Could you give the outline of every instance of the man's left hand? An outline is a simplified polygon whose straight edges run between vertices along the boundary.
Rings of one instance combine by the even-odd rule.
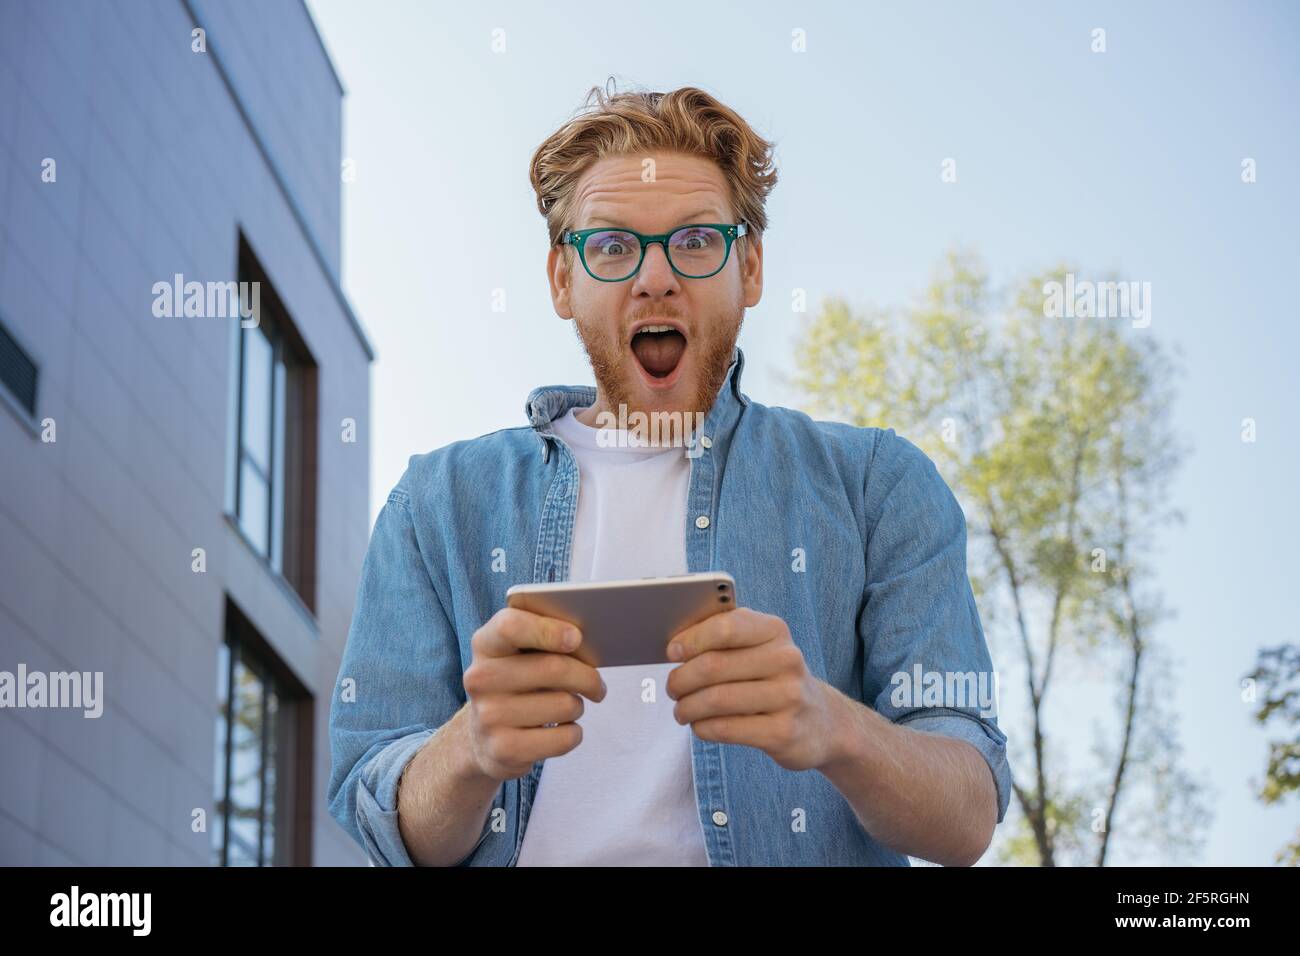
[[[702,739],[753,746],[761,749],[786,770],[802,770],[822,767],[836,757],[835,743],[839,738],[833,688],[811,675],[783,619],[742,607],[715,614],[675,635],[669,643],[669,657],[682,663],[671,671],[666,686],[667,694],[677,702],[673,714],[680,724],[690,723],[693,732]],[[674,657],[673,646],[681,647],[681,656]]]

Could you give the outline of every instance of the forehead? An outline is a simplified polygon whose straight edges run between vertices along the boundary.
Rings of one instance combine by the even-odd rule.
[[[666,229],[687,221],[727,222],[731,220],[727,181],[717,164],[702,157],[667,152],[604,157],[592,165],[580,179],[575,190],[574,218],[577,228],[600,225],[619,225],[646,231]]]

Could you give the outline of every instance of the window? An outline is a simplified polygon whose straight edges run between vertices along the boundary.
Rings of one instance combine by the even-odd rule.
[[[259,552],[271,558],[273,566],[279,569],[282,558],[282,522],[273,520],[271,500],[274,494],[279,505],[283,491],[283,474],[280,470],[273,483],[273,461],[278,470],[283,463],[283,401],[273,401],[283,393],[284,369],[283,357],[265,328],[257,328],[241,336],[240,415],[240,439],[237,493],[237,511],[242,529]]]
[[[234,605],[227,602],[226,640],[220,647],[218,659],[214,818],[210,827],[212,863],[223,866],[310,865],[311,698],[285,670]]]
[[[36,364],[12,336],[2,323],[0,323],[0,380],[9,394],[29,417],[35,417],[38,370]]]
[[[239,283],[258,283],[259,324],[248,329],[232,320],[230,436],[227,510],[249,545],[293,588],[309,611],[315,610],[315,545],[317,368],[287,312],[246,240],[241,237],[239,252]]]

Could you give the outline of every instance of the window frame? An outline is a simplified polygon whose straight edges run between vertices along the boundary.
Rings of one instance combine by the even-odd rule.
[[[228,422],[225,510],[228,523],[294,598],[312,626],[316,625],[316,571],[318,534],[319,368],[243,232],[239,234],[237,281],[259,283],[259,324],[245,329],[241,320],[230,319]],[[244,426],[248,335],[263,335],[271,347],[271,377],[268,403],[269,475],[247,453]],[[258,535],[251,535],[245,518],[243,465],[247,457],[249,466],[267,481],[267,522]],[[265,537],[265,548],[257,540]]]
[[[214,830],[207,850],[212,866],[230,866],[234,743],[237,665],[252,674],[260,686],[260,738],[258,742],[258,809],[254,866],[311,865],[311,791],[312,787],[314,700],[304,686],[290,673],[242,612],[227,598],[224,633],[219,649],[218,688],[218,719],[221,730],[221,752],[214,754],[213,825],[220,828],[220,847]],[[267,795],[267,777],[274,761],[274,793]],[[272,695],[276,701],[274,717],[268,721]],[[271,829],[268,854],[268,819]]]

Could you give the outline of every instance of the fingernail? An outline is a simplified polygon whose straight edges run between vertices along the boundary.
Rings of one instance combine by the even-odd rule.
[[[602,677],[600,680],[601,681],[602,697],[607,694],[607,686]]]
[[[674,643],[669,645],[668,650],[668,655],[671,661],[680,661],[683,656],[683,650],[681,644]]]
[[[570,627],[565,630],[562,639],[562,647],[566,650],[571,650],[577,647],[580,639],[580,635],[577,629]]]

